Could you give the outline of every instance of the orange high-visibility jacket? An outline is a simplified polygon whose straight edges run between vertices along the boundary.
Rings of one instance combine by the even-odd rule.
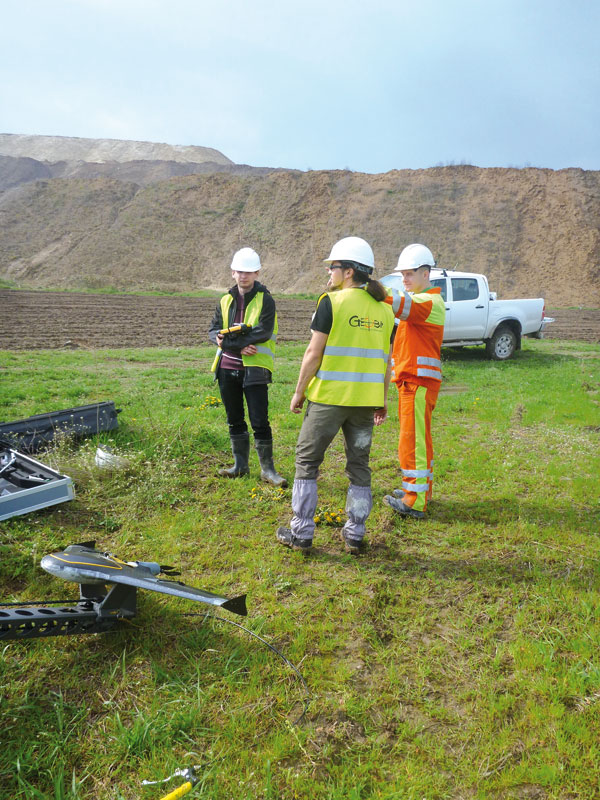
[[[441,366],[441,349],[446,309],[439,287],[431,287],[422,292],[412,294],[396,290],[386,300],[392,307],[396,317],[399,321],[394,341],[392,360],[392,380],[397,383],[406,381],[432,388],[439,388],[442,379]]]

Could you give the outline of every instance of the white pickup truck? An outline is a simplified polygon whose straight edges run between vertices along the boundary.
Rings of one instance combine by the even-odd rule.
[[[544,299],[497,300],[496,292],[491,292],[485,275],[434,268],[430,275],[432,285],[439,287],[446,306],[446,320],[444,329],[443,346],[455,347],[485,344],[488,357],[495,360],[507,360],[521,347],[521,336],[541,338],[547,324],[555,320],[545,316]],[[401,272],[395,272],[380,279],[381,284],[393,289],[404,289]]]

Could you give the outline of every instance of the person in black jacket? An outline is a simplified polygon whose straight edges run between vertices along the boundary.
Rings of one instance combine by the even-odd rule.
[[[276,472],[273,462],[273,438],[268,416],[268,385],[272,380],[272,374],[277,325],[275,302],[265,286],[256,280],[261,265],[258,254],[246,246],[235,253],[231,265],[232,274],[235,284],[219,301],[209,331],[209,338],[218,348],[212,368],[215,373],[226,412],[234,461],[233,467],[218,470],[218,474],[224,477],[236,478],[249,473],[249,435],[244,413],[245,398],[261,469],[261,479],[275,486],[287,486],[287,481]],[[222,334],[221,330],[238,327],[238,331]]]

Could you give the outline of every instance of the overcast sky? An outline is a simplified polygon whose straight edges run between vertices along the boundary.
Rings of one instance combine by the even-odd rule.
[[[304,0],[27,0],[3,0],[0,7],[3,31],[0,59],[0,132],[143,140],[215,147],[237,163],[303,169],[344,169],[373,172],[456,163],[499,166],[600,169],[600,2],[596,0]]]

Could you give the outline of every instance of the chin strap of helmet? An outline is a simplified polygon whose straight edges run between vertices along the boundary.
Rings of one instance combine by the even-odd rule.
[[[355,272],[359,274],[361,278],[367,278],[371,276],[373,272],[373,267],[368,266],[355,261],[347,260],[341,260],[340,264],[342,264],[344,268],[351,268],[355,270]]]

